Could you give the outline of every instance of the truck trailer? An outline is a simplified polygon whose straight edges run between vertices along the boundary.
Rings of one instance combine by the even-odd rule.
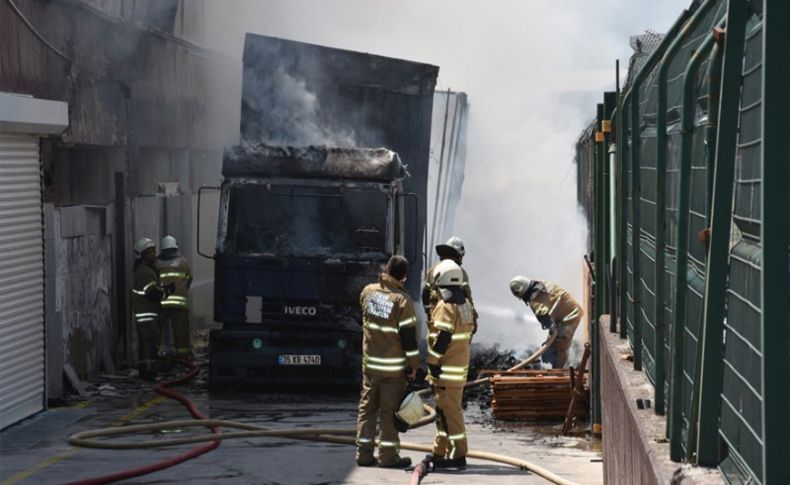
[[[214,318],[223,328],[210,331],[210,384],[236,383],[257,384],[354,383],[361,377],[361,317],[358,298],[363,286],[376,281],[385,261],[393,254],[402,254],[410,260],[409,291],[416,298],[425,256],[423,237],[433,91],[438,70],[435,66],[249,34],[245,39],[240,144],[225,151],[215,254]],[[350,134],[354,146],[300,145],[300,131],[315,124],[327,132]],[[284,121],[281,113],[289,111],[288,100],[302,102],[308,92],[312,110],[303,124]],[[276,79],[285,79],[301,92],[284,92],[282,86],[271,86]],[[286,94],[285,99],[267,99],[278,92]]]

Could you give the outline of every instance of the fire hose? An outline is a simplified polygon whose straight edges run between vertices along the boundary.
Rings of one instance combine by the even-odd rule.
[[[182,455],[141,468],[122,472],[111,475],[74,482],[69,485],[79,485],[108,483],[157,471],[203,454],[217,447],[221,440],[260,437],[276,437],[354,445],[356,429],[347,428],[272,429],[252,424],[228,420],[206,419],[185,396],[165,388],[171,385],[191,379],[197,372],[197,367],[189,363],[192,370],[186,376],[159,384],[156,388],[157,392],[177,400],[189,408],[195,419],[166,421],[149,424],[105,428],[80,432],[70,436],[69,443],[75,446],[103,449],[136,449],[161,447],[206,442],[210,443]],[[489,452],[472,450],[467,453],[467,457],[506,464],[534,473],[553,483],[563,485],[573,485],[573,483],[532,462]],[[137,433],[152,432],[190,427],[207,427],[212,429],[212,433],[163,440],[129,441],[106,441],[99,438]],[[508,370],[517,370],[536,360],[547,350],[555,338],[554,334],[533,354]],[[401,441],[400,448],[431,453],[433,446]],[[425,403],[426,415],[411,428],[427,425],[435,419],[435,410]],[[411,483],[417,483],[430,471],[417,464]],[[467,388],[490,382],[490,378],[480,378],[466,384]],[[238,429],[238,431],[219,433],[220,428]],[[430,393],[430,388],[419,392],[424,395]]]

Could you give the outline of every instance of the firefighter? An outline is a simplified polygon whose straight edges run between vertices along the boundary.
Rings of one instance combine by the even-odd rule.
[[[189,327],[189,307],[188,290],[192,282],[191,270],[188,261],[179,252],[177,240],[172,236],[168,235],[161,240],[159,260],[160,279],[163,286],[173,285],[175,291],[162,301],[161,321],[163,325],[169,321],[172,327],[175,349],[177,357],[192,358]]]
[[[463,242],[457,235],[449,238],[445,244],[440,244],[435,247],[439,260],[426,271],[425,282],[422,291],[421,297],[423,305],[429,325],[433,308],[439,298],[434,278],[434,271],[441,262],[449,259],[461,266],[465,251]],[[467,273],[462,267],[463,281],[462,286],[466,297],[473,305],[472,294]],[[475,309],[475,327],[474,331],[476,334],[477,328],[477,320],[478,316]]]
[[[474,309],[463,288],[464,276],[461,268],[454,260],[446,259],[436,266],[433,274],[439,299],[433,309],[428,338],[428,357],[429,379],[435,392],[436,420],[437,429],[431,459],[436,468],[449,468],[464,469],[466,465],[467,443],[462,404],[463,391],[467,380],[470,352],[470,343],[474,328]]]
[[[551,363],[553,368],[562,368],[567,364],[568,352],[571,345],[573,336],[584,313],[583,309],[568,292],[550,281],[531,280],[520,275],[513,278],[509,284],[512,294],[523,301],[529,306],[544,329],[556,334],[556,338],[543,358],[544,362]]]
[[[169,290],[161,285],[158,272],[156,250],[154,241],[148,238],[142,238],[135,244],[134,249],[138,257],[134,263],[134,280],[132,292],[132,311],[138,335],[138,369],[140,377],[149,380],[153,380],[156,374],[156,368],[161,338],[160,309],[162,299],[168,296]]]
[[[412,463],[410,459],[399,455],[400,442],[394,419],[407,386],[407,379],[414,379],[419,365],[419,354],[416,336],[416,325],[417,319],[413,303],[404,288],[408,267],[407,259],[397,255],[391,257],[377,283],[366,286],[359,297],[363,319],[363,379],[358,414],[356,463],[360,466],[378,466],[389,468],[406,468]],[[380,428],[378,460],[374,456],[374,451],[377,414]]]

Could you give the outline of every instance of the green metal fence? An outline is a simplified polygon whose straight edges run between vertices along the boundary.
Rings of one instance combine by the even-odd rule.
[[[774,98],[788,102],[790,86],[790,43],[770,44],[766,39],[773,11],[776,40],[783,37],[781,15],[790,15],[790,2],[734,0],[693,1],[659,43],[642,52],[632,66],[612,121],[613,133],[605,132],[610,116],[599,108],[597,119],[580,137],[577,153],[580,202],[589,212],[591,254],[604,256],[595,268],[612,267],[615,308],[595,301],[595,316],[609,312],[616,315],[620,337],[627,338],[633,350],[635,370],[643,369],[655,388],[655,411],[666,416],[671,459],[718,467],[731,483],[790,483],[787,467],[767,445],[769,437],[779,438],[774,422],[790,437],[790,339],[788,255],[790,236],[790,202],[776,210],[762,190],[766,183],[763,166],[769,165],[764,139],[770,131],[765,110],[768,86],[775,86]],[[790,174],[790,149],[779,151],[784,141],[776,131],[772,161],[778,172]],[[595,167],[607,160],[600,155],[609,142],[617,146],[617,164],[613,174]],[[762,264],[767,247],[784,247],[785,255],[776,248],[773,253],[785,272]],[[607,256],[603,246],[610,228],[616,228],[615,254]],[[790,191],[790,175],[781,183],[772,179],[776,198]],[[615,203],[617,220],[601,216],[596,207]],[[768,393],[787,399],[783,410],[767,398]],[[616,177],[614,193],[582,187],[608,187],[610,177]],[[598,273],[592,294],[599,298],[604,280]],[[774,78],[765,76],[773,52]],[[770,213],[779,221],[768,227],[764,221]],[[766,307],[777,316],[766,326]],[[766,344],[767,333],[781,338]],[[779,391],[767,382],[783,383]],[[782,282],[784,286],[767,285],[766,281]],[[790,138],[785,118],[785,139]],[[780,110],[773,120],[779,126]]]

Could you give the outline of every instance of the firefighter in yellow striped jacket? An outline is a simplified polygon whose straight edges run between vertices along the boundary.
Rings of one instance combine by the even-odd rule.
[[[163,285],[173,285],[174,291],[161,302],[162,310],[161,320],[163,325],[169,321],[172,327],[174,343],[177,357],[192,358],[189,325],[189,305],[188,290],[192,281],[191,269],[187,260],[179,253],[177,241],[173,236],[167,235],[161,241],[161,252],[159,259],[160,279]]]
[[[429,379],[434,388],[437,419],[436,420],[437,429],[434,443],[432,461],[436,468],[447,468],[464,469],[466,465],[466,455],[468,450],[462,403],[463,390],[467,380],[470,354],[470,343],[475,326],[474,309],[463,288],[463,273],[459,265],[450,259],[441,262],[435,269],[433,276],[439,291],[440,300],[434,305],[428,340],[428,353],[427,362],[430,374]]]
[[[411,464],[411,459],[399,456],[400,444],[394,418],[403,398],[407,385],[407,378],[414,379],[419,363],[419,354],[416,336],[416,316],[413,303],[403,286],[408,272],[408,262],[404,257],[395,255],[391,257],[378,282],[367,286],[361,291],[360,300],[363,322],[363,379],[358,412],[356,463],[360,466],[378,466],[390,468],[405,468]],[[374,456],[377,414],[380,428],[378,461]]]
[[[568,351],[571,345],[574,334],[584,313],[583,309],[569,293],[557,285],[548,281],[532,280],[520,275],[513,278],[509,284],[512,294],[525,302],[533,312],[544,330],[556,333],[556,338],[547,352],[548,356],[544,356],[544,361],[551,363],[553,368],[561,368],[566,366],[568,357]]]
[[[142,238],[136,243],[134,248],[138,257],[135,261],[134,266],[132,297],[132,311],[138,335],[138,371],[141,378],[152,380],[155,376],[161,336],[160,311],[162,299],[168,297],[169,289],[161,284],[158,271],[155,243],[150,238]]]

